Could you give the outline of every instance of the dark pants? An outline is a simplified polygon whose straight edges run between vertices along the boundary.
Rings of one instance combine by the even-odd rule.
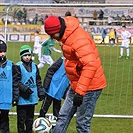
[[[106,38],[102,38],[102,40],[101,44],[104,43],[105,39]]]
[[[22,106],[18,105],[17,108],[17,123],[18,133],[32,133],[32,127],[34,116],[34,112],[35,106],[33,105],[24,105]]]
[[[8,117],[9,113],[9,110],[1,110],[0,108],[0,133],[10,133],[9,128],[9,115]]]
[[[61,100],[56,100],[58,99],[53,98],[50,96],[46,94],[45,96],[45,100],[44,98],[40,111],[40,113],[39,117],[45,117],[46,114],[53,100],[53,115],[57,117],[58,117],[59,111],[61,107]]]

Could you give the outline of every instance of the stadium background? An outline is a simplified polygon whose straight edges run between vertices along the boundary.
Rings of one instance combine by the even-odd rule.
[[[107,21],[107,17],[110,15],[116,15],[117,13],[121,16],[123,14],[127,15],[128,13],[133,18],[132,0],[127,1],[123,0],[118,1],[110,0],[103,0],[95,1],[97,0],[75,1],[72,0],[68,1],[61,1],[31,0],[2,0],[0,4],[0,18],[5,20],[6,13],[6,9],[13,4],[12,8],[10,10],[8,14],[8,18],[10,23],[7,26],[7,32],[6,36],[8,48],[8,57],[16,63],[19,59],[19,49],[21,45],[26,43],[33,47],[34,37],[34,31],[38,29],[41,31],[42,41],[45,37],[49,37],[45,33],[40,21],[36,24],[28,22],[27,24],[23,23],[23,19],[21,19],[22,23],[18,22],[17,17],[15,23],[12,23],[14,18],[12,16],[15,9],[20,9],[27,8],[27,18],[32,22],[37,12],[40,18],[41,15],[48,15],[52,14],[55,15],[59,15],[63,17],[66,11],[71,11],[73,16],[76,14],[80,21],[82,26],[86,29],[91,26],[92,32],[95,36],[95,41],[97,45],[103,65],[108,85],[106,89],[104,90],[102,95],[98,101],[93,121],[92,122],[92,133],[117,133],[121,131],[121,133],[131,133],[133,128],[133,127],[129,125],[133,125],[133,120],[128,118],[133,118],[133,106],[132,75],[132,46],[133,42],[131,37],[130,43],[131,47],[131,60],[124,60],[126,59],[118,60],[119,52],[119,46],[121,43],[121,37],[117,41],[117,47],[107,47],[109,42],[108,35],[106,39],[106,44],[101,47],[99,44],[101,40],[101,33],[104,28],[108,29],[112,26],[108,26]],[[95,8],[98,12],[101,8],[105,13],[104,20],[98,20],[97,25],[90,25],[89,21],[92,21],[92,12]],[[15,117],[11,115],[11,133],[16,133],[16,115]],[[75,118],[73,118],[71,125],[68,130],[68,133],[76,133],[75,126]],[[5,25],[1,20],[0,29],[0,39],[4,39],[4,35]],[[47,64],[44,68],[40,69],[40,71],[42,78],[45,76],[46,71],[49,66]],[[126,22],[128,30],[133,34],[133,26],[132,21],[130,23]],[[52,52],[52,56],[54,60],[61,56],[60,54],[56,54]],[[117,29],[117,31],[121,31],[121,25],[118,26],[114,24],[113,27]],[[41,103],[36,107],[36,112],[38,113]],[[15,110],[14,106],[9,114],[14,114]],[[63,3],[68,4],[72,4],[71,6],[67,5],[66,7]],[[58,44],[54,47],[60,48]],[[53,112],[50,108],[49,113]],[[37,64],[38,62],[36,59],[35,61]],[[57,4],[63,4],[61,5],[55,5]],[[86,5],[81,5],[86,3]],[[18,5],[14,5],[16,3]]]
[[[64,17],[66,11],[71,11],[72,15],[78,17],[82,27],[83,27],[86,31],[89,26],[93,32],[91,33],[95,35],[94,40],[96,43],[100,43],[102,38],[101,37],[101,33],[103,29],[109,30],[112,26],[108,26],[108,20],[107,20],[109,16],[114,16],[114,18],[117,14],[120,16],[125,15],[125,16],[129,15],[132,19],[127,21],[127,20],[122,21],[120,26],[115,24],[119,21],[115,20],[112,22],[114,27],[117,31],[118,35],[118,39],[116,41],[117,45],[121,43],[121,39],[119,35],[119,34],[121,30],[121,25],[125,24],[129,27],[127,29],[133,34],[133,29],[132,25],[133,17],[133,9],[131,3],[133,3],[132,0],[130,0],[127,2],[124,0],[115,1],[111,0],[98,0],[100,1],[92,0],[86,0],[82,1],[78,0],[74,1],[74,0],[25,0],[2,0],[0,6],[0,38],[4,38],[4,26],[5,28],[4,22],[6,19],[6,15],[7,15],[6,11],[9,6],[12,6],[8,14],[8,18],[7,22],[9,23],[7,29],[7,41],[21,41],[19,42],[25,41],[30,42],[30,41],[34,42],[34,31],[38,29],[41,31],[42,36],[42,40],[47,37],[47,36],[44,31],[43,24],[42,24],[46,15],[53,15],[60,16]],[[99,15],[100,10],[102,9],[104,13],[104,17],[103,20],[93,20],[93,13],[94,9],[96,10]],[[24,21],[22,17],[19,19],[17,15],[16,16],[17,12],[22,11],[22,13],[24,9],[27,11],[26,22]],[[105,42],[109,44],[109,38],[107,35]],[[133,37],[131,37],[130,42],[130,44],[133,44]],[[34,21],[36,17],[36,13],[38,18],[37,22]],[[96,25],[92,25],[91,23],[93,23],[96,22]],[[40,3],[37,5],[36,7],[36,3]],[[61,4],[59,5],[55,6],[57,5],[55,4]],[[70,5],[66,4],[71,4],[71,7]]]

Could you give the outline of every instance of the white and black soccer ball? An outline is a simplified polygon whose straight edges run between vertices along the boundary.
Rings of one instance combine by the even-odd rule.
[[[35,133],[48,133],[52,132],[52,126],[51,122],[47,119],[43,117],[39,117],[41,118],[38,118],[33,122],[32,129],[34,132]]]
[[[53,126],[55,126],[56,125],[57,117],[53,115],[50,115],[48,118],[52,125]]]

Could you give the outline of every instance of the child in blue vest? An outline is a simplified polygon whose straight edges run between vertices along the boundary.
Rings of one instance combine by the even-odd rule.
[[[18,84],[20,93],[18,104],[17,107],[17,121],[18,133],[32,133],[32,127],[34,116],[34,112],[35,106],[38,102],[38,96],[40,99],[40,101],[44,99],[44,90],[42,84],[41,79],[37,65],[31,60],[32,56],[32,51],[31,47],[27,45],[23,45],[20,49],[20,53],[21,61],[17,63],[18,67],[17,68],[18,77],[19,85]]]
[[[7,59],[6,55],[7,47],[5,42],[1,40],[0,41],[0,133],[10,133],[9,126],[9,112],[11,109],[12,103],[14,106],[18,102],[19,92],[17,78],[16,70],[15,67],[16,67],[11,61]]]
[[[44,81],[43,85],[45,89],[46,95],[45,94],[45,99],[43,100],[42,107],[41,106],[39,117],[45,117],[45,115],[47,112],[53,100],[53,115],[57,117],[58,117],[59,111],[61,107],[61,101],[66,91],[69,86],[69,80],[66,74],[66,72],[64,66],[64,61],[63,57],[61,57],[55,61],[49,68],[44,79]]]
[[[102,40],[100,44],[104,44],[105,42],[105,40],[107,33],[106,29],[103,29],[102,34]]]

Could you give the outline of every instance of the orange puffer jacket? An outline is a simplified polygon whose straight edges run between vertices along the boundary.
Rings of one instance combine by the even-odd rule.
[[[105,77],[101,63],[99,56],[98,51],[94,42],[91,37],[84,29],[80,27],[79,21],[75,17],[69,16],[65,18],[64,17],[66,28],[64,34],[61,40],[59,40],[63,43],[62,48],[63,53],[66,59],[65,62],[65,67],[67,74],[67,75],[70,80],[72,89],[77,93],[84,96],[87,90],[88,91],[89,91],[101,89],[106,87],[106,81]]]

